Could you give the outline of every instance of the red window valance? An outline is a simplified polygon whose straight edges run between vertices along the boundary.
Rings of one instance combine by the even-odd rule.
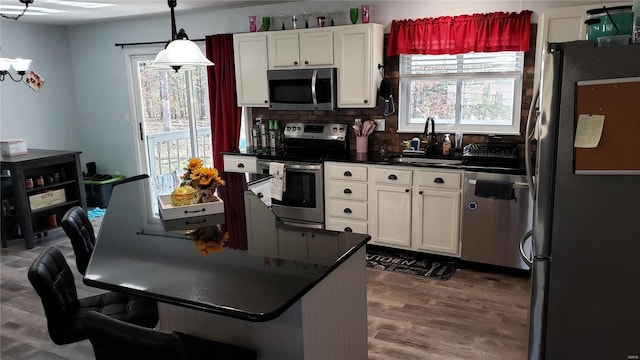
[[[428,54],[432,55],[447,54],[456,54],[472,52],[527,51],[530,46],[530,19],[532,12],[526,10],[518,13],[497,12],[493,13],[427,18],[412,20],[394,20],[391,25],[391,29],[388,42],[387,56],[395,56],[401,54]]]

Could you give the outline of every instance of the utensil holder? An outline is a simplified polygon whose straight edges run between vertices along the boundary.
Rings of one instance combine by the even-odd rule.
[[[356,137],[356,152],[359,153],[367,153],[368,151],[368,137],[364,136],[360,136],[362,137]]]

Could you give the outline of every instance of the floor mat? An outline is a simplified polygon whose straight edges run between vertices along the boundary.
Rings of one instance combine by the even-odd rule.
[[[434,255],[410,252],[405,252],[393,249],[367,246],[367,252],[366,256],[367,266],[376,269],[402,273],[442,280],[446,280],[450,279],[457,269],[456,264],[448,259],[439,257]]]

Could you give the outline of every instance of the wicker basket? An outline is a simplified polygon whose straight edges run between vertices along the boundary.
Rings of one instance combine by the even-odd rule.
[[[195,204],[199,202],[199,192],[194,188],[190,186],[186,185],[180,187],[172,192],[171,197],[171,202],[172,206],[182,206],[191,205]]]

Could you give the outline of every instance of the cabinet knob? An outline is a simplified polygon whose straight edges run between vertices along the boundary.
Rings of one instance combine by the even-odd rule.
[[[343,213],[351,214],[352,212],[353,211],[349,208],[345,208],[343,211],[345,212]]]
[[[364,102],[364,104],[367,104],[368,102],[369,101],[365,99]]]
[[[306,66],[307,65],[309,64],[309,61],[306,61],[304,62]]]
[[[315,237],[315,234],[311,234],[310,237],[313,238]]]
[[[423,191],[419,191],[419,194],[422,195],[423,195]]]
[[[405,189],[406,194],[407,193],[410,192],[410,189]]]
[[[348,227],[345,227],[344,231],[347,232],[353,232],[352,228]]]
[[[342,174],[346,177],[351,177],[352,175],[353,174],[349,171],[346,171]]]
[[[352,193],[351,189],[347,188],[345,189],[344,189],[343,193],[346,194],[350,194]]]
[[[296,61],[294,61],[294,65],[298,65],[298,62]]]
[[[264,100],[264,103],[267,104],[268,102],[268,100]]]
[[[396,175],[394,174],[392,174],[388,176],[388,179],[391,180],[396,180],[398,179]]]
[[[260,200],[262,198],[265,196],[261,193],[258,193],[257,196]]]
[[[305,233],[301,233],[301,236],[304,237],[305,237]]]
[[[434,183],[441,184],[445,183],[445,181],[441,178],[439,177],[434,179]]]
[[[236,166],[239,168],[243,168],[246,166],[242,163],[240,163]]]

